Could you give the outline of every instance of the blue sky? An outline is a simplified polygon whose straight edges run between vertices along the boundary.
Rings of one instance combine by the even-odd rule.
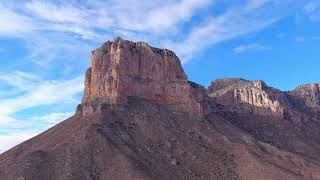
[[[73,114],[76,106],[81,100],[83,89],[83,75],[89,64],[89,53],[105,41],[110,40],[117,36],[134,41],[145,41],[154,46],[171,49],[176,52],[182,62],[188,78],[207,87],[216,78],[237,77],[253,80],[264,80],[270,85],[283,90],[290,90],[302,84],[320,82],[319,60],[320,51],[315,48],[320,45],[320,1],[316,0],[160,0],[147,1],[129,0],[55,0],[14,0],[0,2],[0,148],[0,152],[5,150],[45,130]]]

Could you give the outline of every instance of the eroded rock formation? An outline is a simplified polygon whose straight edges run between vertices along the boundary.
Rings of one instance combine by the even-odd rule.
[[[207,91],[204,87],[189,81],[181,66],[180,61],[176,55],[170,50],[154,48],[143,42],[132,42],[119,38],[115,38],[112,42],[108,41],[91,53],[91,66],[86,72],[84,97],[81,104],[78,108],[78,112],[86,115],[99,110],[103,104],[127,104],[127,98],[133,96],[164,103],[173,110],[181,112],[186,112],[191,114],[204,115],[212,110],[212,103],[207,102],[214,102],[225,106],[224,110],[232,112],[245,113],[249,112],[261,115],[269,115],[292,119],[297,122],[301,122],[306,118],[304,114],[300,112],[302,107],[308,110],[319,111],[319,84],[304,85],[290,92],[282,92],[274,88],[267,86],[265,82],[261,81],[251,81],[235,78],[222,79],[213,81]]]
[[[193,89],[198,87],[189,85],[188,79],[181,66],[180,61],[176,55],[171,50],[154,48],[143,42],[132,42],[117,38],[110,42],[104,43],[101,47],[91,52],[91,67],[86,71],[85,86],[85,93],[82,101],[83,107],[83,112],[90,112],[92,108],[91,104],[99,104],[103,103],[112,104],[119,104],[126,103],[129,96],[135,96],[166,103],[179,111],[190,112],[198,114],[202,111],[199,96]]]
[[[222,79],[213,81],[211,85],[208,89],[209,96],[214,98],[222,104],[227,105],[234,111],[246,104],[250,105],[252,111],[262,114],[267,113],[271,113],[276,115],[283,116],[284,110],[287,105],[287,100],[284,94],[278,90],[269,87],[262,81],[250,81],[242,79],[231,78],[229,79]]]
[[[307,84],[297,88],[290,92],[288,93],[292,96],[302,104],[306,105],[306,106],[315,110],[319,110],[320,112],[320,84]]]

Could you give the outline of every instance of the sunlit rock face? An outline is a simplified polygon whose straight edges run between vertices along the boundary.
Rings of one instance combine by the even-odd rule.
[[[188,83],[188,79],[181,66],[180,60],[171,50],[154,48],[143,42],[134,42],[123,40],[119,37],[110,42],[106,42],[99,48],[93,51],[91,55],[91,67],[86,71],[85,86],[85,91],[82,104],[99,104],[103,103],[114,104],[121,104],[126,103],[128,96],[133,96],[165,103],[169,104],[176,110],[195,113],[201,113],[201,104],[197,95],[193,93],[193,87]]]
[[[264,90],[265,86],[265,84],[261,81],[253,81],[252,84],[242,89],[237,89],[234,93],[234,97],[238,100],[245,102],[257,107],[260,107],[269,109],[274,112],[280,112],[280,114],[283,110],[284,109],[280,106],[280,102],[277,100],[272,100],[270,96],[267,91]]]
[[[180,60],[172,51],[165,49],[154,48],[143,42],[133,42],[117,38],[112,41],[108,41],[91,53],[91,66],[86,72],[84,97],[78,110],[86,114],[94,112],[100,109],[102,104],[126,104],[128,97],[132,96],[163,103],[174,110],[189,113],[202,115],[215,110],[213,106],[209,104],[212,102],[225,105],[225,110],[234,112],[245,113],[253,113],[261,115],[269,115],[293,119],[298,122],[306,118],[301,113],[320,110],[319,89],[319,84],[304,85],[290,92],[282,92],[274,88],[268,86],[262,81],[251,81],[235,78],[228,78],[213,81],[208,90],[197,84],[189,81],[181,66]]]
[[[230,110],[235,111],[246,111],[250,110],[255,113],[268,115],[271,114],[281,116],[283,116],[284,110],[287,104],[287,100],[284,94],[280,91],[273,88],[269,87],[262,81],[250,81],[242,79],[230,78],[232,79],[222,79],[213,81],[211,85],[208,90],[209,96],[215,99],[219,102],[225,105],[230,105]],[[245,106],[246,104],[252,106]]]

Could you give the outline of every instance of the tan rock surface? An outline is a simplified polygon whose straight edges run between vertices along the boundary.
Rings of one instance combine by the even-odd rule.
[[[276,115],[283,116],[285,106],[287,105],[287,101],[285,95],[281,92],[275,89],[269,87],[262,81],[249,81],[242,79],[230,78],[232,79],[222,79],[213,81],[211,85],[208,90],[209,96],[216,99],[223,104],[236,106],[240,107],[241,105],[246,103],[255,107],[266,109],[271,111],[271,113]],[[266,112],[261,112],[257,111],[257,113],[264,113]]]

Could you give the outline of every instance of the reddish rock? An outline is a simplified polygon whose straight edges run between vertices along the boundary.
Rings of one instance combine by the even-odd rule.
[[[82,104],[99,104],[103,103],[112,104],[122,104],[127,102],[127,97],[134,96],[166,103],[171,105],[175,109],[179,111],[197,113],[201,113],[201,104],[192,92],[192,88],[188,82],[187,77],[182,68],[178,57],[170,50],[154,48],[143,42],[132,42],[116,38],[114,41],[105,43],[99,48],[92,52],[91,57],[91,67],[86,71],[85,86],[85,91]],[[90,107],[84,107],[84,112],[90,112]]]

